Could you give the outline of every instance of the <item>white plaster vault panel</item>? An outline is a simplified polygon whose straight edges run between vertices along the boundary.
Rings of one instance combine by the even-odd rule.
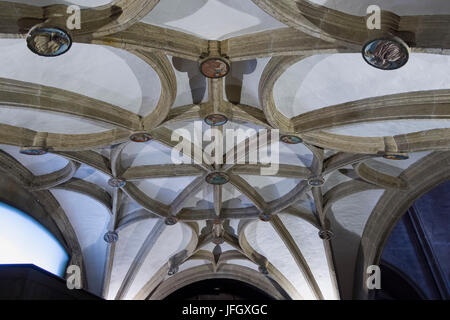
[[[271,17],[249,0],[162,0],[146,17],[142,18],[142,22],[180,31],[192,34],[205,39],[214,40],[221,40],[241,35],[254,33],[284,27],[285,25]]]
[[[351,195],[336,202],[332,205],[332,212],[338,223],[345,229],[356,234],[361,237],[363,231],[366,223],[373,209],[384,192],[384,190],[368,190]]]
[[[385,174],[393,176],[397,176],[401,175],[403,171],[407,169],[412,165],[423,158],[432,152],[419,152],[415,153],[409,153],[409,159],[399,161],[386,159],[381,157],[377,158],[369,159],[364,162],[365,164],[374,169]]]
[[[210,261],[206,260],[199,260],[195,259],[197,260],[189,260],[182,264],[179,268],[179,272],[181,272],[195,267],[207,264],[211,264],[211,263]],[[211,269],[212,269],[212,265],[211,265]]]
[[[322,187],[322,190],[323,194],[330,190],[334,187],[342,183],[353,180],[351,178],[343,174],[342,174],[337,170],[334,171],[326,175],[325,176],[325,183]]]
[[[313,159],[313,155],[311,151],[303,144],[296,144],[292,145],[279,142],[279,164],[287,164],[300,166],[307,167],[311,167]]]
[[[450,14],[450,6],[447,0],[429,0],[425,1],[421,0],[309,0],[309,2],[313,3],[344,12],[355,15],[364,16],[366,15],[368,6],[373,5],[378,5],[382,10],[394,12],[398,15],[441,15]]]
[[[255,205],[249,200],[249,199],[233,186],[229,183],[222,187],[222,200],[223,202],[222,207],[225,209],[240,208],[251,207]]]
[[[35,6],[40,6],[40,7],[58,4],[64,4],[68,5],[73,4],[78,5],[82,7],[95,7],[104,5],[108,4],[112,2],[112,0],[72,0],[68,1],[60,0],[7,0],[8,2],[12,2],[32,5]]]
[[[201,247],[201,249],[206,251],[213,252],[213,251],[216,246],[216,244],[210,242]],[[226,243],[224,243],[220,245],[222,252],[223,253],[227,251],[235,250],[232,246],[225,242]]]
[[[146,165],[174,164],[171,157],[172,153],[172,149],[154,140],[150,141],[145,143],[137,143],[131,142],[126,145],[122,152],[122,164],[125,168]],[[192,161],[186,156],[176,154],[174,158],[178,160],[183,161],[189,163]]]
[[[301,219],[285,214],[280,214],[279,216],[283,223],[290,233],[311,269],[312,273],[318,284],[322,293],[327,300],[333,300],[337,299],[330,274],[326,255],[323,242],[318,235],[318,230],[309,223]]]
[[[326,132],[343,135],[366,137],[375,137],[392,136],[422,131],[444,128],[450,128],[450,120],[395,120],[391,121],[386,121],[368,122],[337,127],[324,130]]]
[[[172,177],[168,178],[147,179],[135,182],[141,191],[151,198],[167,205],[170,205],[179,193],[183,191],[196,177]]]
[[[110,215],[106,208],[100,203],[87,196],[74,192],[63,190],[50,190],[55,197],[68,217],[74,229],[81,247],[83,254],[87,275],[89,290],[97,294],[101,293],[102,276],[104,267],[107,245],[103,238],[109,221]]]
[[[327,54],[311,56],[291,66],[276,82],[274,90],[274,98],[278,109],[286,116],[290,118],[297,115],[325,107],[372,97],[409,92],[443,89],[450,89],[450,56],[430,54],[412,53],[409,62],[401,69],[389,71],[379,70],[368,65],[361,57],[360,53],[350,53],[348,54]]]
[[[62,89],[77,93],[109,103],[142,115],[150,113],[156,106],[159,99],[161,86],[159,78],[155,71],[141,59],[125,50],[98,45],[74,43],[70,51],[63,55],[49,59],[33,54],[27,47],[24,39],[0,39],[0,77],[39,84]]]
[[[304,299],[313,300],[315,299],[302,273],[296,264],[287,248],[276,232],[272,227],[270,223],[255,221],[250,224],[246,229],[245,234],[251,246],[259,253],[263,255],[288,279],[298,292]]]
[[[227,261],[228,264],[232,264],[240,266],[247,267],[254,270],[259,272],[259,267],[255,264],[252,262],[248,260],[238,259],[239,260],[235,260]]]
[[[278,177],[263,176],[245,175],[240,176],[245,180],[263,197],[266,202],[269,202],[277,199],[283,196],[289,192],[297,186],[300,181],[299,179],[282,178]]]
[[[113,192],[113,188],[108,184],[109,176],[87,165],[83,164],[82,164],[75,173],[74,178],[82,179],[88,182],[90,182],[102,188],[112,195]]]
[[[25,128],[39,132],[43,132],[69,134],[85,134],[102,132],[114,128],[114,126],[97,122],[91,122],[77,118],[68,117],[62,114],[26,109],[11,108],[7,106],[0,105],[0,123]]]
[[[299,200],[299,201],[292,205],[291,206],[296,209],[305,212],[309,213],[311,216],[315,213],[312,213],[316,210],[315,208],[315,204],[313,199],[306,194]]]
[[[208,101],[208,90],[207,79],[201,74],[198,62],[184,59],[176,57],[168,56],[168,58],[172,65],[177,81],[177,94],[176,99],[172,107],[173,108],[186,105],[202,103]]]
[[[41,175],[48,174],[63,168],[68,164],[68,160],[60,156],[49,153],[39,156],[39,157],[22,154],[19,152],[21,148],[13,146],[0,144],[0,149],[14,157],[18,161],[35,175]]]
[[[123,229],[119,233],[119,239],[115,247],[113,266],[112,268],[110,285],[108,295],[108,299],[114,299],[119,289],[124,278],[143,243],[157,222],[157,219],[147,219],[141,222],[133,224]]]
[[[391,166],[399,168],[401,172],[402,171],[407,169],[412,165],[418,161],[422,159],[431,153],[430,151],[425,151],[427,152],[419,152],[409,153],[409,159],[400,161],[391,160],[380,157],[381,158],[376,158],[376,161]]]
[[[189,196],[184,205],[185,208],[189,208],[193,210],[213,209],[214,207],[213,194],[213,189],[212,185],[204,184],[201,189],[200,189],[193,195]]]
[[[260,59],[256,59],[234,62],[232,62],[230,74],[226,77],[225,84],[225,93],[224,98],[229,101],[236,102],[261,109],[261,105],[259,99],[259,82],[262,74],[267,64],[271,58],[264,58]],[[237,96],[241,99],[239,101],[235,101]],[[238,94],[240,89],[240,95]]]
[[[127,294],[126,299],[132,299],[138,292],[152,277],[168,260],[173,255],[185,249],[191,238],[192,233],[191,229],[184,224],[180,223],[175,225],[166,227],[164,231],[158,239],[142,265],[136,277]]]

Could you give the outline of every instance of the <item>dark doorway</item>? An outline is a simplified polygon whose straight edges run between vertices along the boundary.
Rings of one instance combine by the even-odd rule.
[[[176,291],[164,299],[167,300],[242,300],[274,300],[273,298],[261,290],[249,284],[240,281],[228,279],[209,279],[190,284]]]

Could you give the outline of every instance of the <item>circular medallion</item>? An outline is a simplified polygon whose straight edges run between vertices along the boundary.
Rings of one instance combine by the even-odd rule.
[[[176,217],[172,216],[167,216],[165,220],[165,224],[170,226],[175,225],[178,221],[178,219]]]
[[[121,188],[125,186],[126,185],[126,181],[118,178],[112,178],[108,180],[108,184],[112,187],[115,188]]]
[[[409,155],[406,153],[387,153],[383,155],[383,158],[391,160],[405,160],[409,159]]]
[[[41,56],[52,57],[61,55],[68,51],[72,45],[72,41],[70,36],[67,32],[59,28],[45,27],[40,28],[35,28],[30,31],[26,39],[28,48],[34,53]]]
[[[324,178],[320,177],[314,177],[309,179],[308,180],[308,184],[313,187],[317,187],[322,186],[325,182]]]
[[[153,138],[152,137],[149,133],[143,132],[137,132],[139,133],[135,133],[130,136],[130,140],[134,142],[141,143],[149,141]]]
[[[227,123],[228,122],[228,118],[225,116],[221,114],[213,114],[206,116],[204,120],[206,124],[207,124],[211,126],[221,126]]]
[[[333,238],[334,234],[332,231],[328,230],[320,230],[318,234],[321,239],[326,240],[331,240]]]
[[[212,172],[206,176],[206,182],[213,185],[222,185],[228,183],[230,179],[228,175],[226,173],[222,172]]]
[[[108,231],[110,232],[105,233],[104,237],[104,241],[108,243],[113,243],[117,242],[119,237],[117,233],[113,231]]]
[[[263,274],[264,275],[268,275],[269,273],[266,267],[264,266],[259,266],[258,268],[259,272]]]
[[[290,135],[282,135],[280,139],[281,141],[287,144],[299,144],[303,142],[304,141],[300,138],[296,136]]]
[[[367,43],[363,48],[362,54],[365,61],[370,65],[376,68],[384,70],[392,70],[399,69],[407,63],[409,59],[409,50],[406,44],[400,39],[396,38],[390,39],[379,39],[373,40]]]
[[[20,149],[20,153],[22,154],[29,155],[37,156],[39,155],[43,155],[47,153],[47,149],[37,146],[34,146],[30,147],[23,147]]]
[[[267,222],[271,220],[271,215],[266,213],[262,213],[259,215],[259,219],[264,222]]]
[[[175,267],[170,267],[168,272],[168,276],[172,276],[176,274],[179,271],[179,267],[177,266],[173,266]]]
[[[219,58],[210,58],[203,61],[200,66],[200,70],[202,74],[206,77],[211,78],[221,78],[225,76],[229,73],[230,67],[228,63],[224,60]]]

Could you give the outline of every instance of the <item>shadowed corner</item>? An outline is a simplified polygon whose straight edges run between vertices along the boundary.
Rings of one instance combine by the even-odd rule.
[[[225,82],[225,88],[227,99],[232,103],[239,104],[241,100],[243,81],[244,75],[253,73],[257,66],[257,62],[256,58],[251,60],[233,62],[231,65],[231,70],[230,74],[226,77]]]
[[[200,104],[205,96],[206,90],[206,78],[200,73],[199,66],[197,62],[184,59],[176,57],[172,57],[172,62],[175,69],[181,72],[187,73],[189,79],[189,83],[191,90],[192,96],[192,100],[193,104]]]

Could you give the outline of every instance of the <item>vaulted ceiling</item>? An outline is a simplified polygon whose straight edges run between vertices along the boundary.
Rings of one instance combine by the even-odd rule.
[[[84,267],[84,288],[109,299],[158,299],[193,281],[217,277],[237,279],[256,285],[278,298],[311,299],[366,298],[365,267],[378,262],[388,234],[415,199],[450,177],[450,6],[447,0],[409,1],[310,0],[146,0],[0,1],[0,198],[30,213],[58,237],[71,256],[71,263]],[[280,169],[274,176],[261,175],[260,164],[173,164],[172,149],[179,143],[170,138],[177,128],[193,134],[195,121],[201,121],[203,133],[211,127],[202,121],[209,114],[222,114],[229,120],[220,129],[279,129],[281,134],[301,138],[303,144],[280,143]],[[28,50],[25,38],[32,27],[39,24],[65,29],[67,5],[81,5],[81,29],[67,30],[74,42],[68,53],[55,57],[41,57]],[[379,70],[365,62],[360,52],[367,41],[388,36],[402,38],[412,50],[406,65],[396,70]],[[212,57],[229,61],[231,69],[226,78],[207,78],[200,71],[199,62]],[[382,10],[381,30],[367,30],[365,17],[370,4],[378,4]],[[215,171],[226,172],[231,180],[224,185],[208,185],[205,177]],[[205,148],[207,143],[192,141],[192,150]],[[183,154],[180,159],[190,163],[195,154]],[[314,185],[310,179],[324,179],[324,184]],[[44,154],[28,155],[30,149]]]

